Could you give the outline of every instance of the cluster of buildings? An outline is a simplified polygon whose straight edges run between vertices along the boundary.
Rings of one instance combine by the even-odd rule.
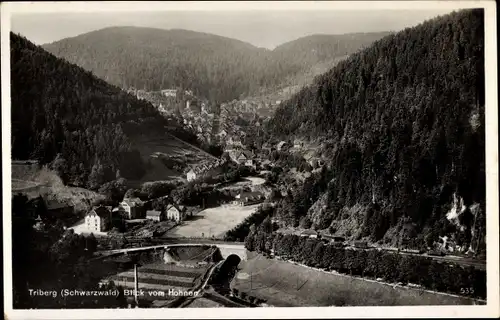
[[[85,215],[85,226],[88,231],[99,232],[103,232],[107,231],[113,227],[114,221],[118,221],[138,219],[146,219],[159,222],[169,220],[180,222],[186,218],[187,212],[186,207],[175,204],[171,204],[166,207],[165,210],[145,210],[145,203],[138,198],[125,198],[117,207],[113,208],[110,206],[96,206]]]
[[[220,191],[226,196],[233,197],[234,199],[232,202],[233,205],[246,206],[263,202],[266,198],[262,192],[254,191],[255,192],[249,191],[245,191],[230,189]]]
[[[177,97],[178,90],[176,89],[165,89],[160,91],[162,95],[163,95],[166,97]],[[184,93],[187,96],[193,96],[193,92],[190,90],[185,90]]]
[[[260,203],[264,201],[265,199],[265,195],[260,192],[254,192],[248,191],[250,192],[242,192],[236,195],[233,204],[243,206],[251,205]]]
[[[259,161],[259,159],[255,153],[249,150],[245,149],[244,145],[239,137],[231,136],[226,139],[226,143],[225,150],[229,156],[230,159],[237,164],[247,166],[256,169],[257,164]],[[226,132],[222,130],[220,134],[224,134]]]

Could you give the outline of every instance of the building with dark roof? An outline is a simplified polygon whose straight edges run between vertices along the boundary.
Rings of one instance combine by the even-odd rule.
[[[44,202],[47,209],[48,214],[53,217],[57,217],[62,218],[67,217],[73,213],[74,206],[66,201],[62,201],[54,199],[50,199],[44,198]]]

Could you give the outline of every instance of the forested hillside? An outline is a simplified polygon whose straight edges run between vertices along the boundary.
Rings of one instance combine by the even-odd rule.
[[[134,97],[94,76],[89,72],[56,57],[22,37],[11,33],[11,77],[12,119],[12,159],[38,159],[43,164],[50,164],[61,176],[65,182],[85,186],[96,186],[119,177],[130,179],[136,179],[144,173],[145,168],[139,152],[134,149],[129,140],[130,135],[147,131],[162,130],[165,121],[151,104],[138,100]]]
[[[309,67],[321,62],[330,60],[333,57],[338,57],[351,54],[390,34],[389,32],[380,32],[376,33],[355,33],[336,35],[319,34],[303,37],[283,44],[277,47],[273,51],[273,56],[280,60],[287,61],[298,65],[300,64],[304,67]]]
[[[330,228],[330,231],[357,238],[370,236],[373,240],[383,239],[400,246],[418,246],[429,245],[446,235],[463,248],[476,249],[484,243],[485,203],[484,38],[483,10],[465,10],[431,20],[417,26],[386,37],[359,53],[352,55],[280,106],[269,125],[274,137],[303,136],[315,141],[319,137],[327,137],[329,142],[323,151],[327,155],[329,168],[317,177],[311,177],[303,187],[281,203],[277,213],[288,223],[298,225],[300,220],[319,229]]]
[[[192,90],[195,95],[217,102],[225,102],[258,92],[263,88],[276,88],[288,77],[299,76],[320,62],[329,61],[343,55],[350,54],[384,35],[383,33],[309,37],[290,42],[272,51],[256,47],[241,41],[214,35],[184,30],[166,30],[150,28],[128,27],[111,27],[44,45],[45,49],[54,54],[93,72],[104,80],[123,88],[133,87],[150,91],[177,87]],[[314,42],[313,48],[307,47]]]

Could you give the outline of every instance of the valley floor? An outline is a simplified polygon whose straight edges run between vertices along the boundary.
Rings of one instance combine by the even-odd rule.
[[[424,305],[471,305],[477,303],[471,299],[426,291],[413,288],[401,287],[348,276],[325,272],[283,261],[265,258],[261,255],[257,255],[251,259],[240,263],[240,270],[231,283],[232,288],[252,296],[267,300],[267,304],[278,307],[307,306],[381,306]]]
[[[248,216],[256,211],[260,204],[245,206],[229,204],[203,210],[193,217],[192,220],[186,220],[180,226],[176,227],[167,233],[168,236],[189,237],[212,237],[219,238],[223,236],[226,232],[234,227],[244,220]]]

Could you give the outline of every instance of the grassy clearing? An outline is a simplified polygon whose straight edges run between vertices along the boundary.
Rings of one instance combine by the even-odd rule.
[[[16,175],[13,174],[12,181],[13,193],[21,192],[31,198],[35,198],[41,196],[73,204],[75,212],[87,212],[91,207],[91,203],[99,199],[104,199],[105,196],[95,192],[82,188],[66,186],[55,172],[45,167],[35,170],[34,171],[33,166],[28,166],[24,169],[18,167],[22,165],[16,165]],[[29,190],[14,189],[14,187],[29,187]],[[25,181],[17,179],[19,178],[30,179]]]
[[[165,156],[171,159],[178,160],[185,163],[189,166],[197,164],[204,161],[210,160],[211,156],[201,150],[166,133],[162,136],[154,135],[156,136],[143,135],[132,138],[134,145],[139,151],[144,161],[149,163],[146,174],[138,181],[134,181],[137,185],[145,182],[158,181],[166,181],[184,178],[184,173],[166,166],[157,156]]]
[[[183,237],[203,237],[209,237],[213,236],[217,238],[223,237],[224,234],[229,230],[233,228],[241,222],[248,216],[255,212],[259,204],[255,205],[247,206],[244,207],[236,205],[229,205],[206,209],[200,212],[190,220],[185,221],[183,224],[167,232],[169,236],[173,235]]]
[[[383,306],[418,305],[473,305],[473,300],[428,292],[416,289],[396,287],[375,282],[371,282],[360,279],[321,272],[283,261],[273,260],[258,255],[240,264],[241,270],[231,283],[231,287],[247,294],[267,300],[268,304],[280,307],[299,306]]]

